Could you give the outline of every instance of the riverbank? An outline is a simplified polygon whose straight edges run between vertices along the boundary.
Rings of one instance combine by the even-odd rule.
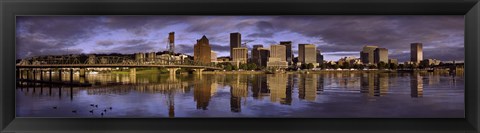
[[[436,70],[432,71],[426,70],[308,70],[290,71],[286,71],[282,73],[293,74],[298,74],[309,73],[313,74],[320,73],[372,73],[400,73],[421,72],[439,72],[441,73],[450,71],[446,70],[440,69],[442,70]],[[204,71],[201,73],[206,74],[267,74],[267,72],[265,71]],[[162,72],[161,70],[157,69],[142,69],[138,70],[138,68],[136,72],[138,74],[168,74],[168,72]],[[117,70],[119,71],[100,72],[103,73],[124,74],[130,74],[129,70]],[[187,72],[183,72],[179,74],[188,74]]]

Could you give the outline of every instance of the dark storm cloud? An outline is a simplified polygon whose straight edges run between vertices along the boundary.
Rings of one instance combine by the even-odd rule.
[[[22,58],[26,56],[42,55],[51,53],[62,53],[61,51],[83,52],[112,51],[118,52],[123,50],[127,52],[159,50],[159,44],[163,44],[167,41],[155,37],[166,35],[165,30],[176,32],[176,41],[182,41],[175,46],[177,51],[185,53],[193,53],[193,43],[204,34],[209,38],[213,50],[220,53],[229,51],[229,32],[241,32],[243,41],[254,40],[246,46],[250,49],[253,44],[262,44],[266,47],[272,44],[276,44],[280,41],[287,40],[293,41],[293,51],[297,51],[297,43],[313,43],[323,52],[343,52],[360,51],[364,45],[375,45],[389,49],[391,58],[397,58],[401,61],[409,60],[410,43],[419,42],[424,44],[424,58],[435,58],[443,60],[460,59],[464,58],[463,52],[464,24],[463,16],[84,16],[50,16],[41,16],[39,17],[17,17],[17,57]],[[103,50],[97,49],[91,50],[96,46],[108,47],[115,49]],[[82,46],[89,43],[94,45],[91,47]],[[435,52],[446,49],[445,53]],[[107,38],[97,38],[103,34]],[[178,27],[171,28],[174,24]],[[124,35],[125,30],[128,34]],[[120,38],[126,36],[129,38]],[[59,52],[55,52],[57,48]]]
[[[210,44],[211,48],[213,51],[222,52],[229,52],[230,50],[230,46],[226,46],[217,44]]]
[[[138,39],[133,39],[132,40],[128,40],[120,41],[124,44],[129,45],[138,45],[146,42],[146,40]]]
[[[54,55],[73,54],[77,54],[82,53],[83,49],[71,49],[67,48],[68,44],[62,43],[63,42],[50,41],[46,41],[42,40],[37,37],[28,35],[30,36],[17,37],[17,44],[26,44],[24,45],[18,45],[17,50],[17,57],[18,59],[18,55],[25,55],[22,57],[29,57],[43,55]]]
[[[193,44],[189,45],[190,44],[177,44],[175,48],[176,48],[175,50],[180,53],[184,53],[186,54],[193,55],[193,49],[194,51]]]
[[[124,29],[138,36],[143,36],[147,35],[150,30],[155,29],[163,28],[173,24],[186,22],[190,18],[186,16],[164,16],[160,17],[156,16],[107,16],[105,17],[101,17],[101,21],[104,25],[104,28],[113,29]]]
[[[254,33],[247,35],[247,37],[251,37],[256,38],[256,37],[263,38],[271,38],[273,35],[275,31],[275,29],[272,23],[265,21],[260,21],[255,24],[256,26],[256,31],[255,29]]]
[[[285,27],[285,30],[298,33],[308,37],[314,37],[319,38],[328,45],[317,45],[321,50],[326,52],[345,51],[360,51],[364,45],[375,45],[386,48],[393,52],[409,50],[410,43],[417,42],[423,43],[425,47],[433,47],[437,50],[444,49],[448,49],[454,46],[459,46],[463,48],[464,26],[464,21],[463,16],[327,16],[311,17],[306,19],[301,23],[297,23],[296,19],[300,19],[304,17],[290,16],[284,17],[276,17],[273,24],[277,27]],[[463,58],[463,50],[457,50],[461,53],[450,53],[455,55],[459,58]],[[434,58],[444,60],[448,60],[448,56],[435,56]],[[432,54],[427,51],[424,51],[425,55]],[[308,21],[313,19],[318,19],[318,21]],[[399,58],[402,59],[409,60],[409,58]],[[456,42],[461,42],[460,44]]]
[[[264,38],[269,38],[273,36],[273,33],[253,33],[246,36],[248,37],[252,37],[257,38],[255,37]]]
[[[410,43],[415,42],[423,42],[427,44],[433,41],[442,40],[448,37],[455,35],[463,36],[463,16],[318,16],[318,21],[308,21],[309,19],[307,19],[301,23],[296,23],[295,19],[300,19],[301,17],[290,16],[288,17],[277,17],[274,24],[284,28],[292,32],[296,32],[309,37],[319,37],[327,43],[335,45],[335,47],[325,48],[329,51],[348,50],[360,50],[363,45],[377,45],[388,48],[408,48]],[[317,17],[311,17],[310,19],[313,19]]]
[[[71,52],[80,52],[84,50],[72,50],[74,49],[67,50],[68,47],[74,46],[78,45],[77,41],[83,41],[83,39],[89,37],[94,32],[90,29],[95,29],[97,21],[96,17],[82,17],[74,16],[70,17],[62,16],[55,16],[31,17],[20,16],[16,17],[17,23],[16,27],[17,53],[17,58],[21,58],[25,57],[42,55],[49,54],[55,54]]]
[[[443,47],[443,48],[423,49],[423,58],[426,59],[439,59],[445,61],[453,61],[451,60],[463,61],[464,59],[464,54],[465,50],[464,47]],[[409,61],[411,56],[410,52],[400,53],[392,54],[389,50],[389,58],[394,58],[403,61]]]
[[[156,48],[155,47],[154,45],[157,43],[151,42],[144,42],[142,43],[133,44],[127,45],[121,45],[108,50],[98,50],[94,52],[97,53],[117,53],[121,52],[122,53],[131,54],[139,52],[145,52],[143,53],[150,52],[156,52],[152,50]]]
[[[97,41],[96,44],[102,46],[109,46],[114,45],[114,41],[110,40],[100,40],[102,41]]]
[[[75,40],[83,38],[89,36],[93,29],[99,25],[96,24],[100,21],[95,17],[90,17],[68,16],[52,16],[34,17],[30,17],[20,16],[16,18],[17,24],[17,32],[24,33],[39,34],[46,35],[46,37],[58,39],[69,40]]]

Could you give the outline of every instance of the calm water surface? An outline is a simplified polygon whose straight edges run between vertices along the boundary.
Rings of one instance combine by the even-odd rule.
[[[21,86],[16,89],[16,116],[21,117],[300,117],[333,118],[427,118],[435,117],[464,118],[464,78],[463,74],[452,75],[439,73],[408,73],[328,72],[330,73],[312,74],[238,74],[215,75],[211,74],[195,75],[178,75],[174,77],[157,74],[139,74],[135,75],[123,74],[89,74],[86,79],[79,79],[78,75],[74,75],[75,79],[93,83],[92,87],[55,86],[38,84]],[[67,80],[69,75],[64,73],[63,80]],[[54,75],[54,80],[59,75]]]

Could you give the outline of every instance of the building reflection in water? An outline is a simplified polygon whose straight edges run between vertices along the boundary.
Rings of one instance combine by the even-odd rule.
[[[389,77],[388,73],[378,73],[376,77],[375,78],[375,91],[374,96],[385,96],[387,93],[389,85]]]
[[[257,75],[259,76],[255,76],[252,82],[252,87],[251,85],[252,93],[252,97],[255,99],[259,99],[261,100],[264,96],[268,96],[270,92],[270,90],[268,88],[267,81],[267,77],[264,75]]]
[[[389,85],[389,74],[387,73],[362,73],[360,80],[361,84],[360,85],[360,92],[363,93],[367,93],[369,97],[376,96],[384,96],[387,94]]]
[[[196,76],[194,87],[194,101],[196,101],[196,108],[198,109],[207,110],[208,105],[211,98],[211,91],[212,79],[210,78],[205,78],[201,80],[197,78],[202,78],[198,76]]]
[[[241,112],[241,101],[243,97],[247,97],[248,93],[248,81],[247,77],[238,75],[236,75],[232,83],[231,84],[231,88],[230,90],[231,94],[230,103],[231,111],[234,112]]]
[[[304,99],[308,101],[315,101],[317,93],[316,94],[317,86],[317,75],[309,74],[303,74],[299,76],[298,89],[299,87],[298,95],[299,99]]]
[[[322,75],[314,75],[318,77],[317,82],[317,94],[320,94],[324,92],[324,76]]]
[[[412,72],[410,85],[411,89],[411,97],[423,97],[423,77],[417,72],[413,73]]]
[[[267,81],[268,87],[270,90],[270,98],[271,102],[275,102],[280,101],[280,103],[287,103],[286,101],[286,97],[287,85],[288,75],[286,74],[269,74],[271,75],[267,75]]]

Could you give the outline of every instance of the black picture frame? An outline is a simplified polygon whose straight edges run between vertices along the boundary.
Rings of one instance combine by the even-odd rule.
[[[228,0],[205,0],[201,1],[187,0],[81,0],[0,0],[1,35],[0,56],[0,112],[0,132],[151,132],[242,132],[246,131],[253,132],[265,132],[269,131],[282,132],[314,132],[318,131],[329,132],[467,132],[478,132],[480,127],[479,116],[479,84],[478,80],[480,55],[480,5],[478,0]],[[98,118],[15,118],[15,57],[15,17],[19,15],[465,15],[465,114],[465,118],[438,119],[414,119],[410,118],[394,119],[337,119],[289,118],[270,118],[266,119],[254,118],[203,118],[199,119],[187,118]]]

